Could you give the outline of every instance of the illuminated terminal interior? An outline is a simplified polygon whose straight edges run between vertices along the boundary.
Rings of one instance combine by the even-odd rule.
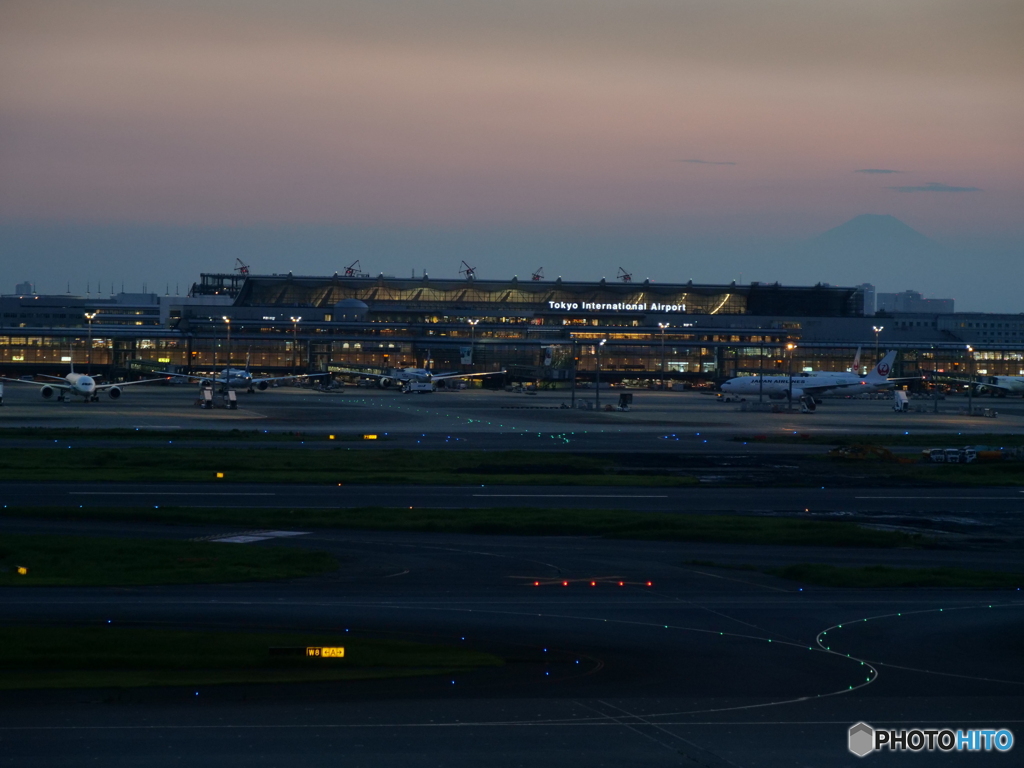
[[[186,296],[124,293],[110,296],[14,295],[0,297],[0,365],[5,375],[62,374],[72,361],[114,378],[137,376],[149,371],[205,372],[229,364],[269,373],[316,372],[427,366],[438,371],[506,371],[509,380],[567,382],[574,367],[582,380],[592,376],[600,360],[602,380],[644,383],[709,380],[759,371],[847,370],[860,347],[863,367],[890,348],[900,350],[897,375],[912,375],[919,371],[1024,376],[1024,316],[977,313],[865,313],[862,288],[827,286],[792,287],[775,284],[714,285],[546,280],[444,280],[377,277],[205,274]]]

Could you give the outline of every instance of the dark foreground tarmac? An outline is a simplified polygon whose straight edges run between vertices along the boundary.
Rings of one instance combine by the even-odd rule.
[[[331,550],[345,563],[338,575],[292,582],[122,589],[0,589],[0,620],[240,630],[300,630],[460,644],[499,654],[509,661],[503,668],[447,677],[282,686],[0,692],[0,766],[267,766],[501,766],[864,766],[846,749],[846,730],[860,719],[879,727],[1006,727],[1024,737],[1024,598],[1017,591],[925,590],[837,590],[806,588],[752,571],[693,565],[689,561],[771,566],[794,562],[970,567],[1024,572],[1020,549],[1005,543],[1024,538],[1024,494],[1019,489],[721,488],[310,486],[297,485],[2,483],[0,503],[8,506],[330,508],[369,506],[592,508],[674,512],[728,512],[847,519],[941,535],[951,550],[852,550],[542,538],[324,531],[287,538],[287,545]],[[1018,431],[1024,419],[1017,401],[1002,403],[998,419],[963,417],[947,402],[942,413],[894,414],[885,402],[834,401],[814,415],[748,413],[696,393],[640,393],[631,414],[559,409],[564,392],[534,396],[479,392],[442,393],[422,398],[372,390],[321,395],[300,389],[247,395],[238,411],[200,411],[186,388],[160,388],[94,404],[53,404],[11,387],[1,416],[5,427],[82,427],[123,427],[166,432],[197,427],[308,433],[387,434],[388,440],[350,444],[367,450],[400,447],[735,453],[742,435],[805,432],[900,434],[907,430],[974,433]],[[194,538],[243,532],[222,527],[0,519],[0,531]],[[1020,744],[1011,753],[872,755],[870,763],[929,765],[1019,762]],[[750,444],[743,452],[780,453],[779,446]],[[278,541],[217,546],[281,546]],[[786,453],[821,448],[787,445]]]
[[[535,538],[322,531],[289,539],[288,544],[331,550],[347,561],[337,576],[284,583],[114,589],[8,589],[0,592],[3,621],[69,621],[194,628],[314,630],[460,644],[499,653],[511,661],[503,668],[445,678],[290,686],[230,686],[190,689],[7,692],[0,694],[0,765],[295,766],[835,766],[864,764],[846,750],[846,729],[860,719],[877,726],[1005,727],[1024,735],[1024,598],[1012,591],[805,589],[758,573],[687,565],[688,559],[759,562],[827,557],[833,562],[859,562],[863,552],[614,541],[584,538]],[[205,528],[75,523],[75,532],[185,537],[209,534]],[[961,764],[964,754],[867,757],[881,763]],[[1020,756],[1019,744],[1012,752],[980,758],[1009,766]],[[59,524],[7,522],[3,529],[44,530]],[[906,553],[875,551],[871,557],[898,564]],[[964,552],[928,553],[955,563]]]

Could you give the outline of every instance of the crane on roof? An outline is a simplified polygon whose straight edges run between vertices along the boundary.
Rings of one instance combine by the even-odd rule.
[[[531,279],[534,281],[538,281],[542,280],[544,276],[543,271],[543,267],[539,267],[536,271],[532,273]]]
[[[236,261],[238,265],[234,270],[238,272],[243,276],[248,276],[250,273],[250,269],[249,265],[245,264],[241,259],[236,257]]]
[[[618,269],[617,279],[621,280],[624,283],[630,283],[632,279],[632,274],[626,271],[620,266]]]
[[[360,260],[357,260],[345,268],[345,277],[367,277],[368,273],[363,272],[361,269]]]
[[[473,280],[476,276],[476,268],[471,266],[463,259],[461,262],[461,267],[459,270],[459,274],[464,276],[466,280]]]

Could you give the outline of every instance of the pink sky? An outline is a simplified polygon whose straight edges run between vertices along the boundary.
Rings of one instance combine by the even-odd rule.
[[[0,220],[190,225],[325,224],[410,227],[571,226],[686,228],[704,235],[807,236],[863,212],[888,212],[934,235],[1020,233],[1024,203],[1024,115],[1020,4],[1004,2],[839,2],[575,2],[376,2],[372,3],[94,2],[9,2],[0,8],[0,123]],[[931,183],[982,190],[973,192],[894,191]],[[900,170],[899,174],[856,174],[864,168]]]

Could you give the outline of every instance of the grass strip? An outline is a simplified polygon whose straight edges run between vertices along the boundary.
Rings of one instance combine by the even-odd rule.
[[[151,440],[165,442],[169,441],[238,442],[292,442],[311,441],[326,442],[331,439],[325,434],[296,431],[243,430],[235,428],[229,429],[185,429],[156,427],[91,429],[72,427],[51,428],[39,427],[0,427],[0,440],[37,440],[71,442],[83,440]],[[346,434],[336,433],[333,441],[363,441],[363,434]],[[382,435],[376,439],[385,439]]]
[[[234,683],[275,683],[382,678],[450,673],[503,664],[497,656],[461,648],[400,641],[356,638],[346,634],[302,633],[249,633],[170,630],[107,626],[95,627],[0,626],[0,689],[87,687],[192,686]],[[302,656],[272,656],[268,650],[273,647],[303,648],[309,646],[344,646],[345,658],[309,658]]]
[[[170,444],[159,447],[94,447],[77,449],[58,444],[43,448],[0,448],[0,480],[63,482],[196,482],[215,481],[219,472],[223,482],[269,483],[325,483],[467,485],[515,483],[520,484],[643,486],[675,487],[698,484],[696,478],[689,476],[618,474],[613,460],[606,457],[556,456],[531,451],[463,452],[388,450],[370,452],[341,448],[311,451],[282,450],[274,448],[217,448],[176,447]]]
[[[948,588],[1015,589],[1024,586],[1024,574],[943,567],[912,569],[886,566],[842,567],[824,564],[800,563],[774,569],[770,569],[765,572],[785,579],[818,586],[848,588],[901,588],[924,587]]]
[[[842,521],[820,521],[775,517],[579,509],[496,508],[488,509],[401,509],[380,507],[341,509],[134,508],[14,507],[0,510],[4,516],[28,518],[94,519],[157,522],[175,524],[225,524],[251,528],[328,528],[482,534],[548,536],[595,536],[624,539],[784,545],[890,548],[929,546],[930,539],[906,532],[877,530]]]
[[[0,586],[122,586],[209,583],[270,580],[313,576],[338,570],[338,561],[328,553],[290,547],[241,545],[211,542],[40,535],[17,535],[1,534],[0,539]],[[24,576],[18,572],[19,566],[28,570]]]

